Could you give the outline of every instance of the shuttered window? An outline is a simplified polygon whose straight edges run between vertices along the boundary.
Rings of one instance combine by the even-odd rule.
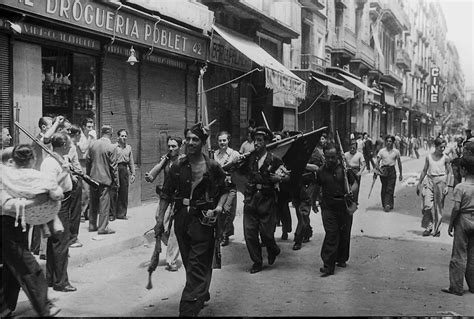
[[[10,129],[11,134],[12,132],[11,124],[12,118],[12,108],[11,85],[12,87],[11,78],[11,64],[9,60],[9,40],[8,35],[0,34],[0,127],[3,128],[5,127]]]

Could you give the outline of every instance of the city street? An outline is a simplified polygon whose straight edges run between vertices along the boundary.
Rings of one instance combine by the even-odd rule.
[[[363,175],[359,210],[355,213],[352,231],[351,256],[347,268],[337,268],[334,276],[320,278],[319,267],[323,266],[319,255],[324,234],[320,214],[311,214],[314,237],[298,251],[293,251],[293,234],[288,241],[281,241],[281,228],[277,228],[276,237],[282,251],[273,266],[267,266],[262,272],[252,275],[247,271],[251,264],[243,238],[241,204],[235,221],[236,235],[232,237],[230,245],[222,248],[223,269],[214,271],[211,287],[211,299],[200,316],[351,316],[474,315],[474,294],[468,292],[465,285],[465,295],[460,297],[443,293],[439,290],[449,285],[448,272],[452,240],[447,233],[447,225],[443,223],[441,237],[422,237],[420,203],[410,176],[417,176],[422,168],[424,155],[419,160],[404,158],[403,165],[405,181],[397,184],[394,212],[384,213],[380,206],[380,182],[377,181],[370,199],[367,198],[372,177],[371,173]],[[183,268],[173,274],[165,270],[164,252],[161,256],[160,264],[153,276],[153,289],[146,291],[147,277],[147,266],[154,244],[150,235],[134,248],[121,249],[100,260],[91,259],[82,263],[73,261],[77,250],[71,250],[70,281],[79,291],[72,293],[60,293],[49,289],[50,296],[62,310],[61,316],[177,316],[180,296],[185,281]],[[113,227],[123,223],[136,223],[146,215],[152,222],[156,203],[131,210],[131,220],[113,222]],[[34,316],[27,298],[22,294],[16,312],[17,316]],[[122,231],[103,240],[112,245],[120,240]],[[447,199],[446,212],[448,216],[452,206],[450,193]],[[90,239],[84,239],[83,254],[87,254]],[[296,218],[292,209],[293,229],[296,229]],[[85,224],[81,224],[81,230],[86,237]],[[141,234],[150,228],[151,224],[141,230]]]

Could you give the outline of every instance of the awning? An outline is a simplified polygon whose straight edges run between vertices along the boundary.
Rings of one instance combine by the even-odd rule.
[[[354,85],[363,90],[373,94],[376,95],[380,95],[380,93],[374,90],[366,85],[360,81],[352,77],[340,73],[338,74]]]
[[[215,25],[212,27],[228,42],[238,50],[259,65],[265,68],[266,87],[274,90],[278,92],[283,92],[294,96],[300,99],[304,99],[306,96],[306,82],[299,78],[257,44],[248,39],[241,36],[231,31],[223,30],[223,28]]]
[[[385,87],[384,90],[384,99],[385,103],[394,107],[396,106],[394,96],[394,91],[390,90],[389,88]]]
[[[340,97],[344,99],[349,99],[354,97],[354,92],[340,85],[321,79],[314,77],[310,77],[313,79],[317,81],[327,88],[327,95],[335,95]]]

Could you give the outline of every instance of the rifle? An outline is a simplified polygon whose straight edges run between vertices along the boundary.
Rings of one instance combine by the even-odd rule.
[[[357,208],[358,203],[354,200],[353,194],[350,189],[347,173],[348,171],[347,164],[345,159],[343,156],[343,151],[342,146],[339,135],[338,130],[336,130],[336,133],[337,143],[339,147],[341,160],[343,166],[344,172],[344,184],[345,196],[344,194],[345,202],[348,214],[351,215],[356,211],[358,207]]]
[[[53,158],[62,166],[66,164],[65,160],[57,154],[52,151],[43,144],[39,139],[34,136],[24,128],[21,126],[19,122],[15,121],[14,124],[26,135],[43,150],[47,153]],[[78,176],[82,177],[84,181],[90,185],[95,188],[99,188],[99,183],[83,172],[74,167],[75,166],[70,165],[69,168],[72,174]]]

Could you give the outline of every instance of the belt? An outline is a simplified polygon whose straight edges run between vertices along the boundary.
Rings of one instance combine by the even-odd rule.
[[[436,177],[440,177],[445,176],[445,174],[441,174],[439,175],[427,175],[431,178]]]
[[[128,163],[126,162],[120,162],[122,163],[118,163],[118,165],[127,165],[128,167]]]

